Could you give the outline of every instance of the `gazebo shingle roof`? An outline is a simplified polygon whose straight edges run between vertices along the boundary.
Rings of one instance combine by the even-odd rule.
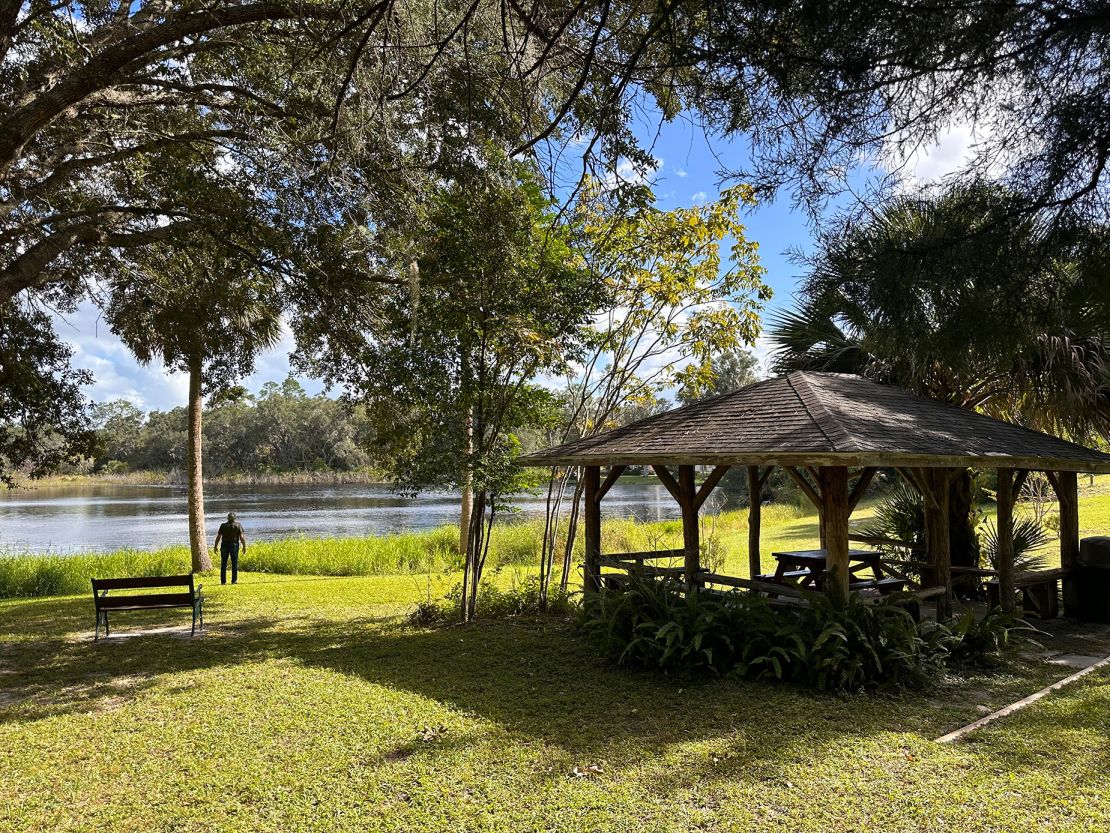
[[[521,462],[531,465],[688,464],[733,464],[1008,467],[1047,470],[1110,472],[1110,455],[989,417],[975,412],[853,375],[796,371],[603,433],[525,456]]]

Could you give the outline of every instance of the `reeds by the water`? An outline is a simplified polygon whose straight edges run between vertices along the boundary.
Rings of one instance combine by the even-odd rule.
[[[240,571],[293,575],[347,576],[432,573],[462,569],[456,526],[443,526],[430,530],[360,538],[294,538],[268,542],[254,541],[240,558]],[[90,592],[90,578],[166,575],[189,572],[191,564],[188,546],[175,546],[152,552],[125,550],[107,553],[61,554],[0,554],[0,598],[53,596]],[[603,523],[603,550],[608,553],[680,547],[682,540],[681,522],[675,520],[644,523],[629,519],[609,519]],[[534,565],[539,563],[543,524],[538,520],[495,524],[490,541],[488,568]],[[703,559],[741,547],[747,524],[744,512],[728,512],[702,518]],[[804,517],[802,511],[790,506],[765,506],[763,517],[765,529]],[[581,560],[581,535],[575,542],[575,560]],[[562,547],[558,548],[556,560],[561,560]]]

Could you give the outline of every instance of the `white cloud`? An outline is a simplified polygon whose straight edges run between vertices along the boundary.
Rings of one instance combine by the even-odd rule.
[[[931,144],[919,146],[907,152],[900,151],[893,142],[888,145],[885,166],[890,170],[897,171],[901,179],[907,184],[920,185],[932,183],[960,170],[974,157],[980,144],[991,136],[990,124],[958,122],[952,125]]]
[[[619,160],[615,170],[608,173],[603,181],[606,188],[612,188],[621,182],[640,185],[652,183],[658,172],[662,169],[664,160],[660,158],[655,158],[652,165],[646,170],[639,169],[634,163],[627,159]]]
[[[692,203],[696,205],[704,203],[707,199],[708,195],[705,191],[698,191],[691,195],[691,199]]]
[[[675,168],[674,171],[675,175],[681,178],[685,178],[688,174],[684,169],[679,168]]]
[[[108,328],[94,305],[86,301],[72,314],[55,317],[55,327],[61,338],[73,348],[72,366],[89,370],[95,381],[84,390],[87,395],[96,402],[125,399],[145,410],[165,410],[185,405],[187,401],[188,381],[187,375],[169,370],[158,361],[144,366],[135,359],[127,348]],[[272,350],[260,355],[256,363],[256,371],[242,383],[249,389],[257,392],[266,381],[282,381],[290,372],[289,353],[293,346],[292,333],[285,326],[281,342]],[[309,393],[319,392],[322,388],[318,382],[301,378],[301,382]]]

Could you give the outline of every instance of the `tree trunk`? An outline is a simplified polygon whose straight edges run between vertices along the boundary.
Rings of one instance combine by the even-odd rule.
[[[552,467],[548,485],[548,491],[545,509],[545,525],[541,551],[540,582],[540,610],[546,611],[553,573],[555,551],[558,544],[559,532],[562,519],[562,501],[569,478],[571,469],[565,468],[560,471],[558,467]]]
[[[584,466],[581,472],[580,481],[584,483],[584,508],[585,546],[583,572],[584,597],[590,598],[600,590],[601,584],[600,570],[601,544],[600,501],[599,495],[600,483],[600,468],[596,466]]]
[[[1060,523],[1060,545],[1061,567],[1074,570],[1080,547],[1080,533],[1078,509],[1077,476],[1076,472],[1057,472],[1056,481]],[[1077,612],[1077,588],[1075,576],[1071,575],[1062,579],[1063,589],[1064,613],[1069,616],[1075,616]]]
[[[567,532],[560,581],[560,588],[564,593],[568,590],[570,575],[574,559],[574,550],[583,491],[583,480],[581,476],[576,480],[576,484],[573,494],[567,525]]]
[[[470,524],[462,604],[462,622],[472,621],[476,614],[476,606],[488,545],[487,509],[488,507],[487,494],[483,491],[476,494]],[[488,521],[492,523],[492,515]]]
[[[920,469],[924,486],[929,490],[929,495],[924,496],[925,504],[926,538],[929,561],[933,566],[937,583],[945,588],[945,593],[936,599],[937,620],[941,621],[950,618],[952,601],[951,544],[948,469],[942,468]]]
[[[753,579],[761,573],[761,563],[760,544],[761,522],[762,484],[760,469],[756,466],[747,466],[749,494],[749,532],[748,539],[749,577]]]
[[[1015,598],[1016,594],[1014,568],[1013,527],[1014,469],[1000,468],[997,471],[997,501],[996,508],[997,564],[1000,600],[1002,610],[1007,613],[1012,613],[1016,607]]]
[[[849,580],[849,519],[851,512],[848,499],[848,471],[846,466],[829,466],[820,468],[819,486],[823,502],[822,525],[824,547],[826,551],[826,571],[825,588],[831,597],[839,601],[844,601],[848,598]]]
[[[473,500],[473,493],[471,467],[471,456],[473,452],[473,419],[468,415],[466,419],[465,438],[465,459],[462,478],[460,516],[459,530],[460,534],[460,553],[465,561],[469,552],[470,528]]]
[[[952,481],[949,492],[949,534],[951,562],[953,566],[972,567],[979,567],[979,546],[975,530],[977,518],[974,514],[971,471],[965,468]]]
[[[193,362],[190,366],[188,409],[188,510],[189,534],[193,573],[210,570],[212,565],[207,546],[205,523],[203,491],[203,464],[202,415],[203,401],[201,391],[201,367],[199,362]]]
[[[679,500],[682,517],[684,561],[684,575],[687,598],[692,600],[700,588],[701,583],[699,515],[695,500],[697,489],[695,481],[695,469],[693,465],[679,465]]]

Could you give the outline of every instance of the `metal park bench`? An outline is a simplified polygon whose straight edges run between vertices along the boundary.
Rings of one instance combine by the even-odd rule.
[[[191,635],[195,635],[198,617],[202,631],[204,629],[202,585],[197,585],[194,589],[193,576],[189,575],[103,579],[91,579],[96,615],[96,627],[94,641],[98,641],[100,625],[103,620],[105,636],[109,635],[109,612],[155,609],[189,608],[193,613]],[[166,592],[118,595],[109,595],[109,591],[188,587],[180,592]]]

